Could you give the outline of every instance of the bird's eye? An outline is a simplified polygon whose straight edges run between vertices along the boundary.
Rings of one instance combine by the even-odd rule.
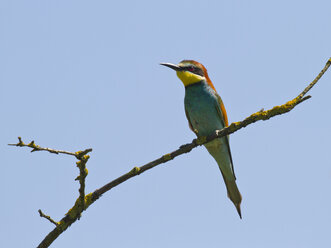
[[[191,73],[192,72],[194,71],[194,67],[193,66],[189,66],[188,69]]]

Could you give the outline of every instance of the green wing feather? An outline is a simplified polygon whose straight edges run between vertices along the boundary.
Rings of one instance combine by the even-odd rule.
[[[194,133],[194,130],[192,124],[191,124],[189,116],[187,110],[185,109],[186,118],[187,118],[190,130],[191,129]]]
[[[215,106],[218,114],[220,118],[221,122],[224,127],[228,126],[227,119],[227,115],[225,111],[225,109],[221,98],[215,91],[216,95],[218,104]],[[229,153],[230,158],[231,162],[231,165],[234,177],[236,180],[236,178],[234,170],[232,157],[229,142],[229,135],[225,136],[224,136]]]

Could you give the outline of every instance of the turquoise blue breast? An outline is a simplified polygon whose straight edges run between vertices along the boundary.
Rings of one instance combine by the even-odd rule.
[[[220,118],[217,108],[219,105],[217,99],[213,90],[208,86],[206,82],[202,81],[202,82],[192,85],[186,88],[185,93],[185,97],[184,101],[186,113],[193,128],[194,129],[198,130],[198,136],[205,136],[210,134],[214,131],[218,129],[223,129],[224,125]]]

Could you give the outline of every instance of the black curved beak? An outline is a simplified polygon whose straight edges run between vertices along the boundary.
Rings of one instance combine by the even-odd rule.
[[[160,65],[166,66],[176,71],[180,71],[183,69],[177,65],[169,63],[160,63]]]

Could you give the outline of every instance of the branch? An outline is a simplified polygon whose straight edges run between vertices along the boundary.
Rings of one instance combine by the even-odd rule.
[[[40,208],[38,211],[38,212],[40,216],[41,217],[45,218],[55,225],[56,227],[58,224],[58,222],[54,221],[51,217],[44,214],[41,210]]]
[[[22,141],[21,137],[18,137],[19,142],[15,144],[7,144],[10,146],[26,147],[33,148],[31,151],[31,152],[40,151],[47,151],[54,154],[65,154],[73,156],[80,160],[82,156],[83,156],[92,151],[92,149],[90,148],[83,151],[79,151],[75,153],[62,150],[57,150],[49,148],[45,148],[41,147],[38,145],[36,145],[34,141],[29,142],[31,143],[26,144]]]
[[[331,57],[327,62],[325,66],[322,70],[317,76],[297,97],[290,101],[282,105],[273,107],[272,109],[264,111],[263,109],[258,112],[253,114],[242,121],[233,123],[226,127],[221,130],[217,130],[212,134],[206,137],[200,137],[194,140],[190,143],[180,146],[180,148],[157,159],[140,167],[135,167],[129,172],[114,180],[93,192],[93,196],[92,199],[94,200],[101,196],[104,193],[108,191],[112,188],[131,178],[140,174],[158,165],[166,162],[173,159],[178,156],[189,152],[195,148],[211,141],[214,139],[222,137],[233,133],[247,126],[260,120],[267,120],[277,115],[281,115],[290,111],[297,105],[312,97],[310,96],[304,97],[307,93],[319,80],[328,69],[331,64]]]
[[[88,208],[93,203],[103,194],[111,189],[133,177],[139,175],[148,170],[160,164],[168,162],[178,156],[188,152],[197,147],[216,139],[233,133],[247,126],[260,120],[267,120],[277,115],[281,115],[290,111],[299,104],[311,97],[312,96],[305,96],[310,89],[315,85],[331,65],[331,58],[330,58],[323,69],[311,83],[295,98],[282,105],[273,107],[272,109],[264,111],[263,109],[258,112],[251,115],[242,121],[233,123],[229,126],[224,128],[221,130],[217,130],[212,134],[208,136],[195,139],[190,143],[180,146],[180,148],[140,167],[135,167],[130,171],[91,193],[86,196],[84,192],[85,186],[85,178],[87,175],[86,163],[90,157],[86,153],[93,151],[89,149],[75,153],[47,148],[43,148],[39,146],[35,145],[33,141],[28,144],[23,143],[20,137],[18,144],[9,144],[22,147],[29,147],[33,149],[31,152],[36,151],[46,151],[57,154],[61,153],[75,156],[78,160],[77,165],[80,170],[80,174],[76,179],[80,181],[80,195],[75,204],[59,222],[53,221],[50,217],[39,212],[41,216],[46,218],[56,225],[56,226],[44,239],[39,245],[38,247],[47,247],[63,232],[73,223],[80,218],[82,212]]]
[[[32,148],[31,152],[40,151],[47,151],[54,154],[65,154],[73,156],[79,160],[76,164],[79,169],[80,173],[78,177],[74,180],[78,180],[80,184],[79,193],[79,198],[76,200],[75,207],[68,211],[66,218],[70,212],[71,219],[75,220],[80,218],[82,213],[85,209],[85,179],[88,173],[86,168],[86,164],[90,156],[86,154],[92,151],[91,148],[81,151],[75,152],[75,153],[62,150],[57,150],[49,148],[45,148],[35,144],[34,140],[27,144],[23,142],[21,137],[18,137],[19,142],[15,144],[7,144],[11,146],[27,147]],[[52,235],[49,234],[38,247],[48,247],[55,240],[57,236],[61,234],[69,225],[63,230],[63,222],[57,222],[50,217],[46,215],[39,209],[38,211],[40,216],[48,220],[52,223],[56,225],[57,232],[52,231]],[[58,233],[58,235],[54,237],[54,233]]]

